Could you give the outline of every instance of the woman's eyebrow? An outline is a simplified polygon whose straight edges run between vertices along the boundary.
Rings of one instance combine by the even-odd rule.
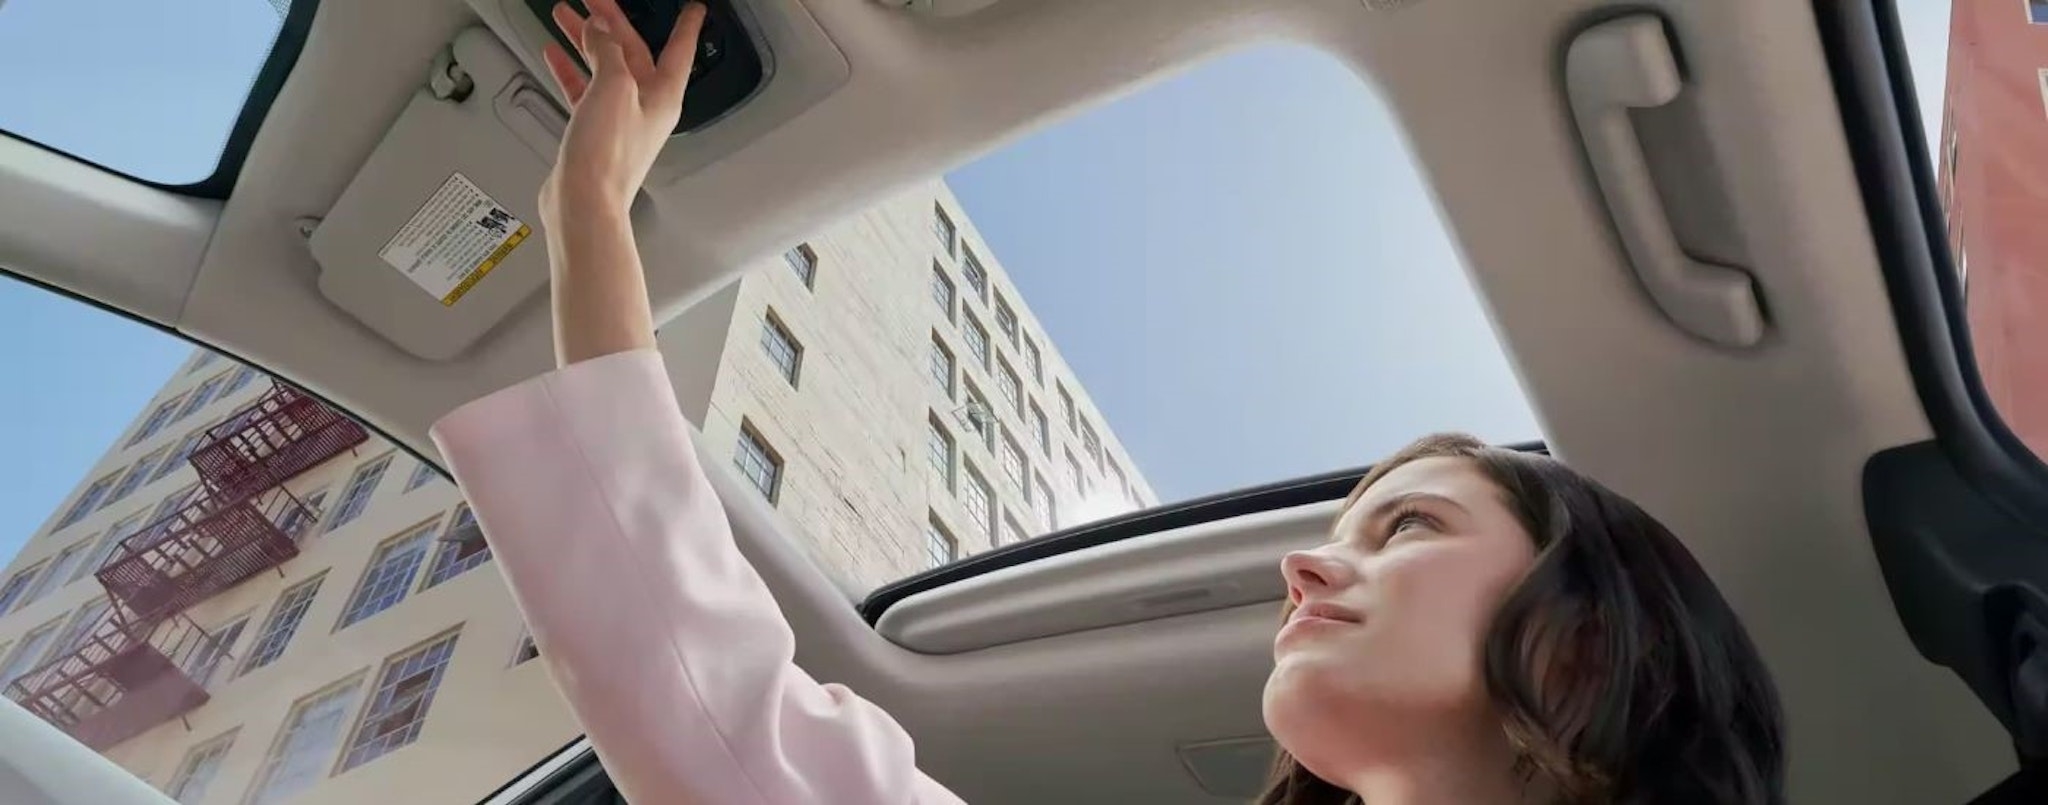
[[[1417,491],[1404,493],[1376,503],[1368,513],[1367,520],[1368,525],[1381,523],[1395,511],[1423,503],[1435,503],[1453,508],[1462,513],[1469,514],[1469,510],[1461,504],[1446,496],[1434,493]]]

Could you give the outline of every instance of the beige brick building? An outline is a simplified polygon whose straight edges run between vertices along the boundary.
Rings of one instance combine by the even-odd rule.
[[[201,351],[176,372],[0,575],[0,681],[7,695],[187,804],[227,805],[475,802],[580,732],[548,680],[481,542],[475,539],[457,490],[416,459],[259,373]],[[672,355],[722,343],[717,361],[670,365],[681,404],[710,447],[773,501],[819,560],[854,594],[966,554],[1158,500],[946,186],[934,182],[844,221],[666,323],[660,341]]]

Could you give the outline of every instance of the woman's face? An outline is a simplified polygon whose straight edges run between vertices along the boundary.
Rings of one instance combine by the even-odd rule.
[[[1286,556],[1281,565],[1296,610],[1274,639],[1275,668],[1265,689],[1264,712],[1268,727],[1283,746],[1312,771],[1328,779],[1340,778],[1342,765],[1383,752],[1389,739],[1419,739],[1418,730],[1444,725],[1490,723],[1482,666],[1484,637],[1504,597],[1534,561],[1534,541],[1509,508],[1502,491],[1466,458],[1433,457],[1402,464],[1374,483],[1341,517],[1330,544]]]

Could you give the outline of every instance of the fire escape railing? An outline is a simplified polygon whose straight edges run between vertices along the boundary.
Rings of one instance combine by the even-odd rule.
[[[203,490],[177,509],[125,538],[94,573],[108,593],[108,611],[56,649],[55,657],[7,684],[3,694],[94,749],[104,749],[196,708],[208,700],[206,685],[229,648],[184,615],[185,610],[299,554],[299,542],[319,518],[283,487],[284,482],[363,443],[369,437],[365,428],[291,386],[276,382],[267,394],[206,434],[187,459],[199,474]]]

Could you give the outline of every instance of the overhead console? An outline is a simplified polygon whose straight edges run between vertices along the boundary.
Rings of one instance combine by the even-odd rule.
[[[737,107],[760,89],[766,78],[761,50],[730,0],[704,0],[707,13],[698,44],[686,105],[676,132],[683,133],[699,129]],[[619,5],[659,60],[666,51],[666,45],[685,0],[619,0]],[[550,11],[556,0],[523,0],[532,15],[543,23],[549,35],[576,56],[578,51],[553,22]],[[587,12],[583,0],[565,0],[580,13]]]
[[[309,249],[321,269],[317,287],[328,300],[408,354],[437,362],[461,356],[512,313],[541,293],[547,281],[545,233],[538,216],[536,193],[551,167],[568,120],[567,103],[547,75],[542,53],[547,43],[563,41],[550,16],[551,0],[469,0],[481,23],[460,33],[440,54],[382,140],[330,210],[307,224]],[[680,124],[657,162],[634,211],[635,222],[648,222],[648,195],[679,191],[689,176],[796,117],[843,85],[850,73],[845,58],[798,0],[708,0],[706,26]],[[682,0],[620,0],[636,28],[657,48],[665,48]]]

